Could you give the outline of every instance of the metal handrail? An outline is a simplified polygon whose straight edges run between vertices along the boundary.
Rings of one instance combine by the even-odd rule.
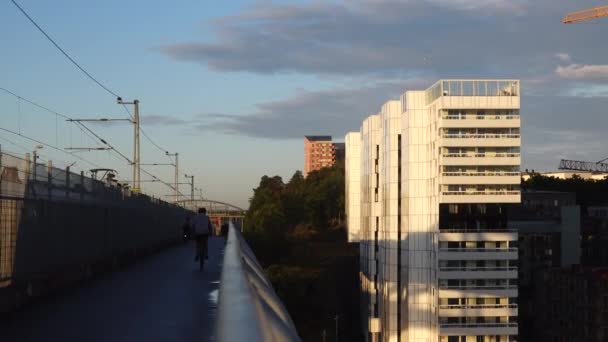
[[[292,320],[280,300],[275,293],[269,281],[264,275],[263,270],[251,250],[238,230],[230,223],[227,243],[224,255],[219,293],[218,311],[216,326],[216,334],[218,342],[234,342],[247,341],[256,342],[301,341]]]

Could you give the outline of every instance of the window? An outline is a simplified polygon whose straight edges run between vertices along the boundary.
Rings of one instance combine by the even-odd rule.
[[[456,204],[450,204],[449,207],[449,213],[452,214],[458,214],[458,205]]]

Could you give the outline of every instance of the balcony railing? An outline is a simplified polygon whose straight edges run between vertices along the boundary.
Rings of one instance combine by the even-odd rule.
[[[500,171],[494,172],[489,171],[485,172],[443,172],[442,175],[445,176],[479,176],[483,177],[494,176],[520,176],[521,174],[520,172]]]
[[[445,153],[444,152],[443,157],[449,157],[454,158],[452,157],[473,158],[495,157],[519,157],[522,155],[519,153],[492,153],[494,154],[486,153]]]
[[[276,295],[257,260],[238,230],[230,223],[227,245],[225,249],[219,293],[218,311],[216,325],[217,341],[226,342],[252,341],[256,342],[271,341],[300,341],[293,323],[288,313]]]
[[[515,309],[518,308],[517,304],[464,304],[460,305],[456,304],[457,305],[440,305],[439,308],[442,309],[482,309],[503,308],[511,308]]]
[[[478,139],[499,138],[520,138],[520,134],[504,133],[500,134],[486,133],[484,134],[445,134],[444,133],[443,138],[457,139]]]
[[[440,327],[445,328],[456,328],[460,327],[465,328],[475,328],[480,327],[478,328],[498,327],[496,328],[505,327],[518,327],[518,324],[513,322],[507,322],[503,323],[440,323]]]
[[[439,270],[444,272],[463,271],[513,271],[517,270],[517,267],[513,266],[493,266],[495,267],[490,266],[482,267],[472,266],[468,267],[466,266],[464,267],[440,267]]]
[[[519,195],[521,191],[517,190],[490,190],[488,191],[443,191],[442,194],[445,195]]]
[[[441,252],[516,252],[519,250],[516,248],[439,248],[440,253]],[[465,232],[469,232],[471,231],[467,231]]]
[[[520,119],[520,115],[445,115],[441,118],[447,120],[507,120]]]
[[[518,231],[514,229],[482,229],[472,228],[470,229],[441,229],[440,228],[439,233],[494,233],[498,232],[505,233],[514,233]]]
[[[475,290],[477,289],[492,290],[517,289],[518,289],[518,285],[443,285],[445,286],[440,285],[439,288],[442,289],[453,289],[468,290],[470,289]]]

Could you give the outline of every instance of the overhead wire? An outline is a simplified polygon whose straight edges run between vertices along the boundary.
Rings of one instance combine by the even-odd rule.
[[[10,0],[19,10],[60,52],[75,66],[91,80],[107,92],[117,98],[119,98],[119,95],[93,76],[86,70],[52,38],[15,0]],[[154,146],[158,149],[168,154],[168,150],[162,147],[158,144],[146,133],[144,129],[140,125],[140,130],[143,136]],[[134,119],[128,108],[124,103],[123,107],[131,118]],[[94,133],[83,124],[79,122],[80,126],[92,133]],[[122,156],[124,159],[126,156],[115,149],[111,149]],[[14,93],[8,92],[14,95]],[[42,108],[47,110],[47,108]],[[55,111],[49,110],[51,112]],[[106,143],[106,145],[111,146]],[[55,112],[55,114],[59,114]]]
[[[117,98],[121,97],[117,93],[113,91],[94,77],[86,70],[72,57],[38,24],[15,0],[10,0],[28,20],[51,42],[63,55],[83,73],[90,79],[98,85],[107,92]],[[140,130],[143,136],[154,146],[158,149],[163,152],[169,151],[158,144],[146,133],[144,129],[140,127]],[[125,104],[122,105],[131,118],[132,119],[134,118]]]
[[[61,148],[46,142],[28,136],[10,129],[5,128],[0,126],[0,130],[9,133],[23,138],[44,146],[70,155],[90,165],[97,167],[101,167],[101,166],[97,164],[79,156],[68,153],[68,152]]]
[[[102,144],[109,148],[109,152],[113,152],[131,165],[133,164],[131,159],[83,123],[78,121],[74,121],[71,117],[42,105],[31,100],[23,97],[5,88],[0,87],[1,90],[36,107],[55,115],[63,118],[71,122],[98,145]],[[0,129],[5,131],[22,137],[35,142],[70,155],[76,158],[84,161],[99,168],[101,167],[100,165],[89,161],[72,153],[66,151],[57,146],[28,137],[20,133],[0,127]],[[166,182],[165,182],[148,171],[142,168],[139,168],[145,173],[154,177],[160,182],[168,186],[172,189],[175,187]]]

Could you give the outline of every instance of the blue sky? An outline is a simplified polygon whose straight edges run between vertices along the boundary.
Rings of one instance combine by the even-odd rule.
[[[425,88],[439,78],[516,78],[522,80],[522,111],[524,139],[524,168],[554,170],[560,158],[599,160],[608,155],[605,136],[608,83],[607,47],[603,43],[608,19],[566,26],[559,21],[568,11],[600,5],[602,1],[526,0],[463,0],[239,1],[105,1],[101,2],[21,0],[19,4],[95,77],[126,99],[138,98],[141,102],[142,125],[155,141],[171,152],[178,151],[183,172],[195,173],[197,184],[207,197],[245,206],[261,175],[278,174],[287,178],[303,165],[303,134],[331,134],[338,137],[351,130],[357,130],[361,119],[407,89]],[[0,86],[72,117],[125,117],[124,113],[111,97],[71,65],[27,20],[9,1],[0,3],[0,62]],[[92,145],[76,128],[28,105],[8,95],[0,92],[0,127],[16,130],[62,147]],[[131,126],[115,124],[91,126],[124,153],[131,155]],[[122,176],[130,178],[128,165],[105,152],[93,152],[81,155],[93,162],[117,168]],[[1,148],[22,153],[35,144],[0,131]],[[143,162],[166,162],[163,154],[142,138]],[[42,153],[60,165],[73,163],[74,157],[46,149]],[[171,182],[173,170],[161,166],[147,169]],[[171,190],[158,184],[146,184],[146,191],[162,196]],[[78,161],[75,168],[89,169],[88,165]]]

